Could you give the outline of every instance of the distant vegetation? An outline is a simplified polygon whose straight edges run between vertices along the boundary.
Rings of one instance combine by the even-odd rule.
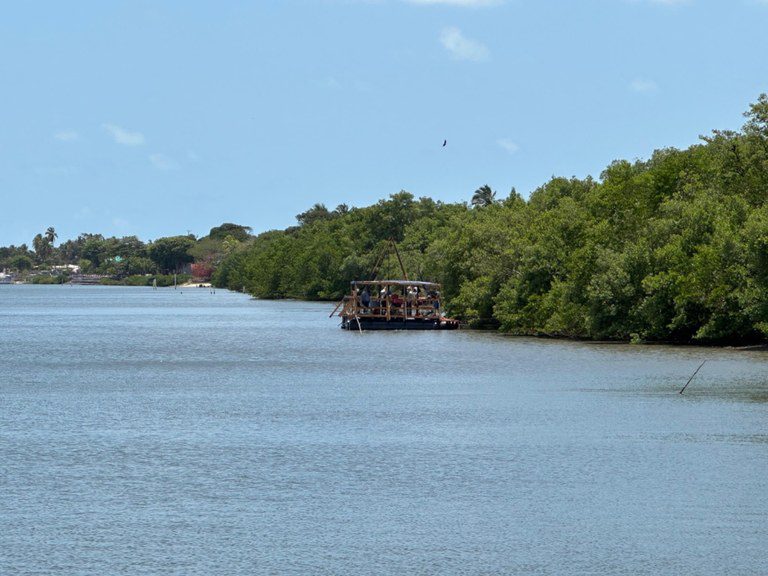
[[[384,240],[395,238],[412,276],[441,282],[452,314],[474,325],[491,325],[509,333],[602,339],[720,343],[763,342],[768,332],[768,98],[763,94],[745,115],[748,120],[741,131],[716,131],[688,150],[658,149],[648,161],[614,161],[599,179],[554,178],[523,200],[514,190],[502,201],[488,185],[477,189],[469,204],[447,204],[401,192],[364,209],[340,206],[331,211],[320,203],[298,216],[299,226],[261,234],[233,250],[213,274],[217,284],[267,298],[336,299],[346,291],[350,280],[368,276]],[[385,263],[384,274],[398,274],[392,260]]]
[[[145,244],[134,237],[110,238],[87,234],[54,247],[55,231],[51,228],[35,237],[32,251],[25,247],[0,248],[0,266],[26,274],[55,263],[78,263],[83,271],[106,274],[117,281],[186,269],[199,279],[211,276],[214,284],[268,298],[338,299],[348,290],[350,280],[368,278],[386,240],[396,240],[411,277],[440,282],[450,313],[474,326],[494,326],[508,333],[594,339],[712,343],[765,343],[768,325],[768,99],[763,94],[745,115],[747,120],[741,131],[715,131],[687,150],[659,149],[646,161],[614,161],[598,179],[554,178],[523,199],[514,189],[504,200],[487,184],[478,188],[467,203],[446,204],[402,191],[365,208],[314,206],[297,216],[298,226],[251,235],[250,228],[230,223],[213,228],[203,239],[180,235]],[[401,275],[395,260],[389,256],[380,267],[379,277]]]
[[[73,240],[68,240],[56,246],[57,233],[53,227],[34,237],[31,251],[27,245],[0,247],[0,269],[9,270],[20,279],[37,284],[52,284],[63,283],[78,275],[102,276],[101,284],[149,285],[154,281],[159,286],[173,285],[174,274],[181,275],[177,280],[182,281],[192,278],[203,281],[209,280],[213,269],[239,244],[250,237],[250,227],[227,223],[212,229],[209,236],[198,239],[191,235],[165,237],[146,243],[133,236],[118,238],[106,238],[100,234],[83,233]]]

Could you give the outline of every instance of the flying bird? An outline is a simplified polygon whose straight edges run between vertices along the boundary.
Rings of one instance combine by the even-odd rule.
[[[447,144],[447,139],[445,140],[444,141],[442,145],[444,148]]]

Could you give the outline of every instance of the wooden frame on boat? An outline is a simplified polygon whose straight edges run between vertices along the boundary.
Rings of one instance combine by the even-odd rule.
[[[352,281],[350,293],[344,297],[332,314],[341,308],[338,314],[342,319],[342,328],[350,330],[438,330],[455,329],[459,327],[459,321],[443,317],[439,283],[409,280],[404,280],[378,280]]]

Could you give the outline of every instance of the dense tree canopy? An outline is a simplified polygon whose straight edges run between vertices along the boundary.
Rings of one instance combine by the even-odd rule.
[[[149,246],[147,251],[149,257],[158,267],[162,272],[167,273],[177,272],[184,264],[193,262],[194,258],[187,252],[196,244],[194,238],[189,236],[172,236],[158,239]]]
[[[209,238],[213,240],[223,240],[230,236],[241,242],[247,240],[252,230],[250,227],[231,223],[223,223],[222,225],[212,228],[209,233]]]
[[[34,273],[50,273],[54,266],[69,265],[78,265],[83,273],[105,275],[116,282],[131,276],[144,276],[178,271],[188,263],[199,260],[202,266],[197,269],[210,276],[210,270],[216,265],[241,242],[230,234],[220,239],[206,237],[196,241],[192,236],[181,236],[161,238],[147,244],[135,236],[105,238],[102,234],[83,233],[73,240],[67,240],[56,247],[52,244],[58,236],[52,226],[44,232],[33,237],[33,252],[25,246],[0,247],[0,269],[22,272],[35,268]],[[216,229],[228,231],[245,241],[249,238],[248,227],[230,224],[224,224]]]
[[[369,275],[384,240],[395,238],[412,275],[442,283],[451,313],[474,325],[494,325],[510,333],[602,339],[696,342],[765,342],[768,329],[768,98],[763,94],[745,115],[747,120],[741,132],[716,131],[688,150],[661,149],[644,162],[616,161],[606,168],[599,179],[554,178],[533,192],[526,202],[514,191],[502,201],[488,185],[480,186],[471,197],[471,205],[442,203],[400,192],[372,206],[331,212],[320,203],[298,217],[302,226],[264,233],[243,244],[222,262],[213,279],[220,284],[262,297],[339,298],[351,281]],[[391,259],[384,263],[380,275],[398,274]]]

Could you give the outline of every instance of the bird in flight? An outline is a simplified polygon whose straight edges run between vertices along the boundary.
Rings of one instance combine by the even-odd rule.
[[[447,139],[445,140],[444,141],[442,145],[444,148],[447,144]]]

